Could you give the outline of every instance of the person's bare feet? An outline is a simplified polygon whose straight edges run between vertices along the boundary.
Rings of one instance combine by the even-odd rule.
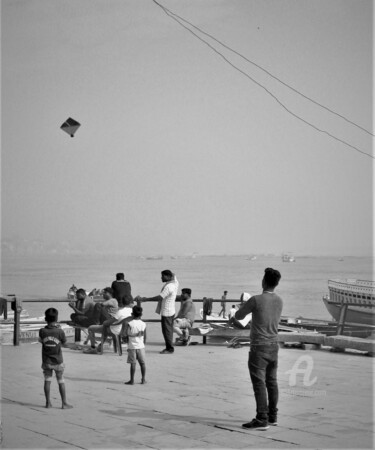
[[[146,380],[144,379],[142,379],[141,382],[141,384],[147,384]]]
[[[126,385],[134,385],[134,381],[130,380],[129,381],[124,383]]]
[[[66,403],[63,403],[62,405],[62,409],[72,409],[73,407],[73,406]]]
[[[45,408],[52,408],[52,404],[49,402],[47,402],[45,406]]]

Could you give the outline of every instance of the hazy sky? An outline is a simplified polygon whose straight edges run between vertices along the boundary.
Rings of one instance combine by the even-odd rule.
[[[287,112],[278,101],[298,116],[368,154],[373,155],[373,136],[295,93],[260,69],[182,21],[215,48],[216,52],[173,20],[153,0],[1,0],[2,64],[2,238],[17,237],[121,249],[125,254],[248,253],[292,251],[297,254],[371,254],[373,227],[373,159],[316,130]],[[298,91],[372,132],[373,122],[373,8],[371,0],[159,0],[167,8],[263,68]],[[61,130],[60,126],[69,116],[83,124],[73,139]]]

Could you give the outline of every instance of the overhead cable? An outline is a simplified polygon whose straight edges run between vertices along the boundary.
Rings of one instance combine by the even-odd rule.
[[[153,1],[157,4],[165,11],[182,21],[186,23],[201,33],[205,35],[215,41],[220,45],[238,56],[247,62],[255,66],[274,79],[302,97],[318,106],[339,117],[368,134],[372,136],[375,136],[372,132],[361,126],[339,113],[331,109],[308,96],[282,80],[263,67],[240,53],[227,45],[212,35],[206,32],[192,23],[180,16],[170,10],[164,6],[159,4],[156,0]]]
[[[264,90],[284,109],[291,115],[317,131],[321,133],[325,134],[339,142],[368,157],[375,159],[372,155],[335,136],[327,131],[319,128],[315,125],[304,119],[292,111],[285,105],[281,102],[277,96],[272,93],[272,92],[241,69],[236,66],[214,47],[209,43],[198,35],[187,26],[180,22],[179,17],[159,3],[155,0],[151,0],[162,9],[167,16],[168,16],[206,45],[218,55],[227,63],[233,68],[249,79]]]

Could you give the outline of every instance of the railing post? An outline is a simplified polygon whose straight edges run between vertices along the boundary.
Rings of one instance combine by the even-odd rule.
[[[207,317],[205,309],[203,309],[203,323],[207,323]],[[201,343],[206,344],[207,339],[205,335],[203,337],[203,342]]]
[[[22,309],[22,305],[21,301],[16,299],[15,297],[13,301],[12,299],[12,309],[14,312],[14,326],[13,341],[13,345],[15,346],[19,346],[20,338],[20,316]]]
[[[81,340],[81,330],[79,328],[75,328],[75,342],[80,342]]]
[[[8,303],[6,300],[4,303],[3,318],[6,319],[8,318]]]

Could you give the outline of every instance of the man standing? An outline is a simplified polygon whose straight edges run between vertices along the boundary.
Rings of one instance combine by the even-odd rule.
[[[179,286],[178,280],[170,270],[163,270],[161,273],[162,282],[165,283],[159,295],[151,298],[135,298],[139,299],[143,302],[150,301],[158,301],[157,311],[161,316],[161,323],[162,333],[167,347],[159,353],[164,354],[170,354],[174,353],[173,340],[173,322],[175,314],[175,302]]]
[[[173,323],[173,330],[179,337],[176,341],[176,345],[181,345],[185,346],[189,345],[191,338],[189,335],[189,330],[192,326],[194,322],[195,318],[195,306],[191,298],[191,289],[187,288],[183,288],[181,291],[181,304],[180,309]]]
[[[218,315],[219,318],[221,315],[221,313],[223,313],[223,317],[225,320],[226,316],[226,300],[228,291],[224,291],[221,301],[221,306],[222,308]]]
[[[113,296],[117,299],[119,308],[121,308],[131,303],[133,299],[131,293],[131,286],[129,282],[125,280],[124,273],[116,273],[116,280],[112,282],[111,288],[113,289]]]
[[[281,315],[283,305],[283,301],[274,291],[281,277],[280,272],[271,268],[266,268],[262,282],[263,294],[253,296],[236,312],[235,317],[238,320],[242,320],[250,313],[252,313],[252,319],[250,333],[250,349],[248,365],[256,402],[256,417],[251,422],[243,424],[242,427],[249,429],[267,430],[270,425],[277,425],[277,415],[278,391],[277,376],[278,354],[278,326]]]

